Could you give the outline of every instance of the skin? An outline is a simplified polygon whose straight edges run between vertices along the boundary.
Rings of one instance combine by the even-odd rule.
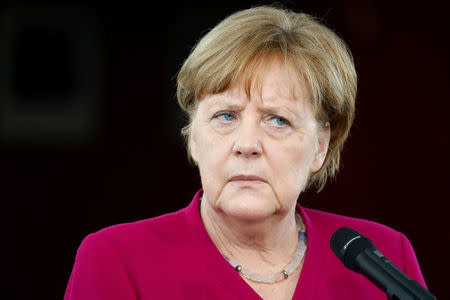
[[[192,122],[190,144],[192,157],[198,164],[204,192],[201,204],[201,214],[205,227],[218,249],[235,262],[241,262],[246,268],[261,274],[270,274],[280,271],[291,259],[297,245],[298,233],[294,216],[296,202],[310,175],[320,169],[326,156],[330,135],[330,129],[328,125],[324,128],[320,128],[314,116],[313,108],[310,102],[307,86],[304,81],[293,81],[278,58],[272,55],[263,62],[267,68],[261,68],[257,70],[262,89],[252,88],[250,100],[239,84],[234,85],[228,90],[220,94],[206,95],[200,100]],[[295,96],[290,92],[295,88]]]

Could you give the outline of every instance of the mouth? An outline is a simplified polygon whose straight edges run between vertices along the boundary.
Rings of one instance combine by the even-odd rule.
[[[230,182],[240,183],[249,184],[266,183],[266,181],[260,177],[253,175],[236,175],[238,176],[233,176],[230,180]]]

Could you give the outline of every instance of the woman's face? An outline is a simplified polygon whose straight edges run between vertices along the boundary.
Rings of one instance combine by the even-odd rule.
[[[251,99],[247,98],[245,91],[236,87],[220,94],[208,95],[202,98],[192,122],[190,146],[192,156],[198,164],[204,192],[203,199],[216,210],[227,215],[246,220],[256,220],[276,214],[286,214],[292,210],[300,193],[305,186],[310,174],[319,170],[324,160],[328,146],[329,136],[329,128],[320,131],[315,118],[305,82],[296,83],[296,100],[292,96],[292,81],[278,59],[271,59],[268,70],[261,78],[262,89],[260,94],[257,90],[252,90]]]

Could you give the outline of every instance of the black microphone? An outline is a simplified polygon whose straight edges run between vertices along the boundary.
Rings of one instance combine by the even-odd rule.
[[[346,227],[341,227],[333,233],[330,242],[330,246],[332,250],[345,266],[351,270],[362,274],[387,294],[389,300],[426,300],[431,299],[436,300],[436,298],[417,282],[409,277],[377,250],[371,240],[353,229]]]

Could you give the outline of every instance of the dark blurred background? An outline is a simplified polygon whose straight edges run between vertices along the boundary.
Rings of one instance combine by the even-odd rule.
[[[228,1],[212,2],[167,2],[162,7],[126,2],[116,5],[99,2],[41,1],[3,1],[0,12],[0,133],[1,146],[0,177],[4,236],[3,245],[7,285],[15,299],[62,299],[79,244],[86,235],[107,226],[152,217],[185,207],[200,186],[198,172],[187,163],[184,145],[179,133],[186,119],[178,107],[175,96],[176,72],[198,39],[223,18],[237,10],[271,1]],[[321,1],[284,1],[284,7],[316,15],[347,41],[353,53],[359,77],[359,87],[356,120],[343,155],[343,166],[336,180],[329,183],[322,193],[306,192],[299,200],[304,206],[380,222],[406,234],[414,247],[429,289],[440,299],[450,299],[450,293],[447,285],[449,268],[450,159],[449,154],[449,20],[444,1]]]

